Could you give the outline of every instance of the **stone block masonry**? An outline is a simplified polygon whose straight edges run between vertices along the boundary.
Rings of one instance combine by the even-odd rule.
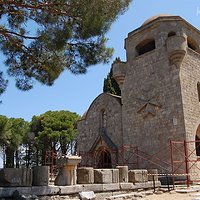
[[[94,169],[94,183],[102,183],[100,184],[112,183],[112,170],[110,169]]]

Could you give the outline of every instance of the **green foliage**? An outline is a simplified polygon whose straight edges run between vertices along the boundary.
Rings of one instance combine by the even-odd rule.
[[[20,144],[21,145],[22,143],[24,138],[28,132],[29,130],[29,124],[24,119],[20,118],[8,118],[5,116],[0,116],[0,144],[3,145],[11,147],[13,150],[17,150]]]
[[[5,132],[5,145],[8,146],[14,150],[18,150],[18,148],[22,143],[25,137],[29,131],[29,123],[24,120],[25,119],[19,118],[9,118],[6,125]]]
[[[14,153],[17,152],[18,152],[19,148],[23,143],[23,142],[29,131],[29,123],[24,120],[25,119],[19,118],[8,118],[4,116],[0,116],[0,146],[5,148],[6,158],[6,167],[14,167]],[[16,165],[18,164],[17,159],[18,161],[18,154],[16,154]]]
[[[108,72],[107,78],[104,79],[104,81],[103,92],[107,92],[115,95],[121,96],[121,91],[118,84],[113,77],[112,67],[109,73]]]
[[[5,130],[8,119],[6,116],[4,116],[0,115],[0,145],[3,145],[5,141],[6,136],[5,135]]]
[[[6,57],[5,63],[8,68],[8,72],[9,76],[15,77],[17,89],[28,90],[33,87],[33,81],[36,80],[47,85],[52,85],[62,72],[67,69],[76,74],[86,73],[88,67],[98,63],[107,63],[114,50],[106,47],[107,38],[105,36],[111,25],[120,15],[124,13],[132,0],[55,0],[2,0],[0,3],[0,19],[2,23],[0,26],[0,49]],[[0,86],[0,93],[4,91],[7,83],[0,74],[0,79],[2,79]],[[33,31],[32,27],[36,28]]]
[[[49,150],[53,150],[57,152],[61,152],[64,154],[66,154],[70,146],[74,140],[77,132],[76,123],[79,118],[79,116],[75,113],[74,113],[67,111],[49,111],[39,116],[35,116],[32,118],[31,127],[32,130],[35,134],[36,138],[35,138],[39,149],[43,151]]]

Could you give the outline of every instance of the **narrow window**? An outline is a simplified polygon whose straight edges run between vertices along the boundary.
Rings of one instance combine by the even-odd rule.
[[[171,37],[176,35],[176,33],[172,31],[168,33],[168,37]]]
[[[200,82],[197,83],[197,87],[198,99],[200,103]]]
[[[155,49],[155,40],[151,39],[147,39],[149,40],[146,40],[142,42],[136,46],[136,50],[139,56],[140,55],[144,54]]]
[[[104,109],[101,113],[101,126],[102,128],[106,128],[107,122],[107,114],[105,110]]]
[[[195,139],[195,143],[196,155],[199,156],[200,156],[200,124],[197,129]]]

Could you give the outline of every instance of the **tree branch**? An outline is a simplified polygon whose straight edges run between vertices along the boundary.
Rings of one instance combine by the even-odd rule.
[[[59,10],[55,9],[56,6],[62,6],[60,7],[66,6],[70,8],[70,10],[73,6],[70,5],[65,3],[41,3],[33,5],[34,4],[24,4],[11,0],[4,1],[0,0],[0,5],[10,5],[23,8],[31,9],[42,10],[42,11],[47,12],[53,14],[59,15],[63,15],[71,17],[74,17],[70,15],[70,14],[65,11],[66,12]],[[33,3],[36,3],[36,1],[33,1]]]
[[[25,39],[34,39],[32,40],[37,39],[40,37],[28,36],[24,35],[11,31],[3,29],[0,28],[0,33],[4,35],[4,33],[6,33],[14,35],[21,37]]]

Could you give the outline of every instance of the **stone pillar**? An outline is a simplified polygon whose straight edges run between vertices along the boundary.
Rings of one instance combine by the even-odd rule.
[[[119,182],[128,182],[128,166],[118,166],[115,168],[119,169]]]
[[[37,166],[33,167],[33,186],[48,186],[49,182],[49,166]]]
[[[62,165],[62,168],[55,180],[55,185],[63,186],[70,185],[75,185],[77,181],[77,179],[76,172],[78,163],[82,162],[81,161],[81,157],[75,156],[65,156],[67,157],[63,157],[59,158],[57,163],[58,165]]]
[[[112,183],[113,179],[112,181],[112,170],[110,169],[94,169],[94,183],[103,184],[107,184]]]
[[[94,169],[91,167],[80,167],[82,168],[78,168],[77,171],[77,183],[80,184],[93,184],[94,182]]]

